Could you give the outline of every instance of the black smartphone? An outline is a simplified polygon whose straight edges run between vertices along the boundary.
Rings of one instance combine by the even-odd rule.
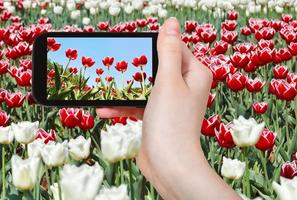
[[[117,106],[144,107],[150,94],[153,85],[157,70],[158,63],[156,45],[157,37],[157,33],[148,32],[136,33],[115,33],[99,32],[95,33],[75,32],[49,32],[41,35],[34,41],[32,58],[33,62],[32,91],[34,97],[38,103],[48,106],[69,107],[98,106]]]

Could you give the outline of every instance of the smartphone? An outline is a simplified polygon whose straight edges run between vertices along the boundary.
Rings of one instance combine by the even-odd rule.
[[[136,33],[115,33],[99,32],[95,33],[75,32],[49,32],[41,35],[34,41],[32,58],[33,62],[32,89],[32,93],[37,102],[46,106],[71,107],[98,106],[117,106],[144,107],[151,92],[157,70],[158,61],[156,47],[157,33],[148,32]]]

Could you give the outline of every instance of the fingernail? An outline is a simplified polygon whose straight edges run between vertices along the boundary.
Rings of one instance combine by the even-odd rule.
[[[170,17],[166,22],[166,27],[163,27],[166,29],[166,33],[170,35],[173,35],[178,36],[180,34],[180,30],[178,29],[180,29],[179,24],[176,18],[174,17]]]

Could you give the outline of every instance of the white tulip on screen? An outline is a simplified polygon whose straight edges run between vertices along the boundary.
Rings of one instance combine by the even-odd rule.
[[[31,190],[36,185],[38,178],[39,169],[40,165],[40,158],[34,157],[36,158],[31,158],[24,160],[20,157],[17,155],[13,155],[11,159],[12,179],[13,185],[18,189],[23,191],[26,190]]]
[[[240,161],[236,159],[233,160],[229,158],[223,157],[223,164],[221,170],[221,175],[227,178],[232,179],[238,179],[242,177],[244,173],[245,169],[245,163]]]
[[[127,186],[125,185],[121,185],[118,187],[114,187],[108,188],[104,187],[101,189],[100,190],[99,194],[96,196],[95,200],[129,200],[128,192],[127,190]]]
[[[27,144],[33,141],[35,138],[38,130],[39,122],[37,121],[35,122],[23,121],[21,122],[16,123],[18,124],[12,123],[12,126],[11,124],[12,131],[17,142],[24,144]]]
[[[49,167],[53,167],[62,166],[66,161],[68,157],[68,148],[67,141],[62,142],[64,143],[60,143],[50,142],[43,147],[40,151],[43,162]]]
[[[0,144],[10,144],[13,140],[14,138],[14,134],[13,134],[11,126],[6,126],[8,127],[0,127]]]
[[[101,130],[101,147],[103,155],[108,161],[113,162],[119,161],[119,160],[128,158],[132,158],[136,156],[139,150],[141,144],[142,126],[142,121],[139,120],[135,122],[135,121],[128,120],[126,125],[119,124],[119,123],[112,126],[107,126],[107,130]]]
[[[69,152],[70,156],[75,160],[79,161],[80,160],[86,159],[89,156],[90,152],[91,139],[89,137],[87,140],[82,136],[80,136],[74,139],[70,139],[69,144],[68,142]]]
[[[37,139],[33,141],[34,142],[29,143],[27,147],[28,149],[28,156],[31,157],[41,157],[41,153],[40,152],[45,145],[42,139]]]
[[[297,198],[297,178],[296,175],[293,179],[289,179],[282,177],[280,177],[280,184],[273,182],[272,186],[275,191],[277,194],[279,199],[282,200],[296,200]]]
[[[256,144],[258,141],[265,126],[265,123],[263,122],[259,124],[256,122],[254,118],[246,119],[242,116],[241,115],[238,119],[234,119],[233,122],[234,125],[231,130],[232,137],[236,145],[242,147],[252,146]]]
[[[95,162],[95,165],[91,166],[84,164],[78,167],[74,165],[65,165],[60,172],[61,179],[60,183],[63,199],[64,200],[93,200],[98,193],[101,184],[103,180],[103,171],[99,164]],[[57,188],[58,184],[54,184],[54,185],[50,187],[54,195],[54,199],[59,200],[59,193]]]

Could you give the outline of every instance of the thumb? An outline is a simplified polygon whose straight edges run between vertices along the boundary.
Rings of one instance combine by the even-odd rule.
[[[180,25],[177,19],[173,18],[168,18],[163,25],[159,33],[158,38],[157,46],[159,63],[157,75],[156,80],[156,84],[160,83],[160,80],[162,83],[167,82],[175,82],[178,80],[182,80],[181,66],[182,58],[182,49],[180,35]]]

